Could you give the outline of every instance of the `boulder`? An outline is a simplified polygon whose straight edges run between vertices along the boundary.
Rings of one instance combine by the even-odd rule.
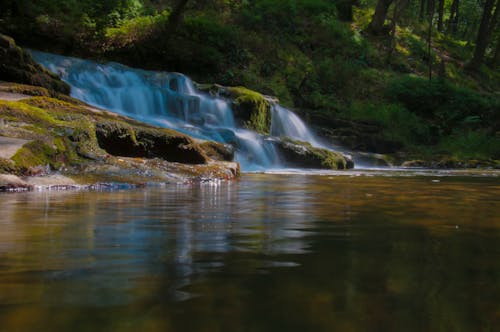
[[[189,164],[207,164],[208,158],[201,147],[195,143],[193,139],[186,135],[171,130],[158,128],[139,127],[118,121],[108,121],[96,124],[96,135],[99,146],[110,154],[118,156],[148,158],[160,158],[172,162],[177,162]]]
[[[227,87],[216,84],[196,84],[196,88],[200,91],[207,93],[215,97],[227,98],[232,100],[232,108],[235,119],[239,124],[239,125],[260,133],[266,135],[270,134],[271,126],[271,113],[272,103],[277,102],[277,100],[244,87]]]
[[[218,161],[232,161],[234,158],[234,148],[229,144],[224,144],[216,142],[211,141],[207,141],[200,144],[200,146],[209,158]]]
[[[326,169],[346,169],[353,168],[354,164],[351,157],[341,153],[318,147],[313,147],[310,143],[306,142],[296,141],[286,137],[274,140],[275,145],[280,155],[286,164],[291,167]]]
[[[232,106],[235,119],[239,121],[247,128],[262,134],[269,134],[271,127],[271,102],[261,94],[243,87],[230,87],[226,89],[228,96],[234,101]]]

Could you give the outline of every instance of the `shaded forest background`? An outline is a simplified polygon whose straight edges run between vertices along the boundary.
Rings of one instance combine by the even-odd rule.
[[[198,81],[234,86],[244,86],[279,98],[281,103],[296,110],[310,122],[321,127],[322,132],[350,148],[385,153],[404,152],[408,156],[424,157],[447,155],[455,158],[500,159],[500,0],[254,0],[187,0],[171,1],[151,0],[55,1],[2,0],[0,7],[0,31],[12,36],[23,46],[59,53],[103,60],[111,60],[142,68],[183,72]]]

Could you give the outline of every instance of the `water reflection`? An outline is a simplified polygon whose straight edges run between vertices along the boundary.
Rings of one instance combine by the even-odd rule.
[[[86,331],[134,331],[138,330],[187,331],[245,330],[258,331],[380,331],[384,330],[427,331],[441,330],[492,331],[499,327],[500,309],[497,304],[500,293],[500,253],[499,178],[446,177],[437,178],[421,177],[344,177],[254,174],[245,176],[240,182],[177,186],[109,192],[39,192],[2,195],[0,202],[0,325],[3,331],[61,330]]]

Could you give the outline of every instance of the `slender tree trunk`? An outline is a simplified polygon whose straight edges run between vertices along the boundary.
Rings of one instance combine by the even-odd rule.
[[[435,10],[435,0],[427,0],[427,16],[430,16],[432,12],[432,16],[434,14]]]
[[[420,12],[419,17],[422,22],[424,20],[426,5],[426,0],[420,0]]]
[[[392,60],[392,57],[396,47],[396,39],[395,39],[397,24],[403,12],[406,8],[408,4],[408,0],[396,0],[395,2],[394,9],[391,22],[390,39],[390,44],[387,57],[387,63],[390,64]]]
[[[457,30],[458,21],[459,13],[459,0],[453,0],[452,4],[450,8],[450,15],[448,23],[447,32],[453,34],[451,35],[455,35]]]
[[[383,31],[385,21],[388,11],[389,8],[393,0],[378,0],[376,7],[375,12],[372,18],[372,20],[369,26],[369,30],[372,34],[377,35],[381,34]]]
[[[476,45],[473,57],[467,65],[467,69],[474,71],[478,70],[482,63],[483,63],[485,52],[489,42],[489,38],[490,28],[492,24],[492,10],[494,6],[494,0],[486,0],[476,40]]]
[[[433,0],[429,0],[428,5],[429,29],[428,27],[428,73],[429,81],[433,80],[432,79],[432,62],[431,49],[432,33],[433,21],[435,9],[435,1]]]
[[[497,27],[500,27],[500,21],[499,23],[500,15],[500,1],[497,1],[497,4],[491,20],[490,26],[488,34],[488,38],[492,38],[494,36],[494,32]],[[500,33],[499,31],[497,38],[496,42],[497,42],[495,50],[493,51],[492,58],[490,62],[490,67],[495,68],[500,63],[498,63],[500,55]]]
[[[186,6],[189,1],[190,0],[176,0],[175,4],[171,13],[170,14],[166,24],[166,32],[170,35],[174,34],[177,29],[177,28],[182,20],[184,12],[186,8]]]
[[[497,1],[497,4],[493,13],[490,23],[488,33],[488,38],[489,38],[493,35],[493,31],[494,31],[498,23],[499,14],[500,8],[500,1]]]
[[[437,29],[439,32],[443,32],[443,23],[444,5],[444,0],[439,0],[438,5],[438,14]]]
[[[341,20],[350,22],[353,21],[353,0],[339,0],[336,5],[338,11],[339,17]]]
[[[491,66],[493,69],[499,66],[500,66],[500,32],[498,35],[496,47],[495,49],[491,63]]]

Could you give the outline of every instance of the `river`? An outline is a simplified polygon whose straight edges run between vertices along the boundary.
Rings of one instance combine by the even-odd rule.
[[[495,171],[454,172],[444,171],[353,171],[318,174],[244,174],[239,181],[215,183],[173,185],[121,190],[55,192],[51,191],[5,194],[0,195],[0,330],[4,332],[39,331],[424,331],[500,331],[500,179]]]

